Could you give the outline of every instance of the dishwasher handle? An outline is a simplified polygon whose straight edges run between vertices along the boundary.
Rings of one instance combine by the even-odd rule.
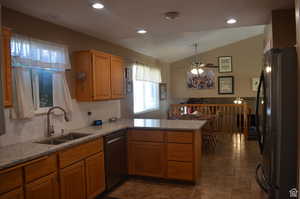
[[[125,138],[124,136],[120,136],[122,137],[118,137],[107,141],[106,144],[111,144]]]

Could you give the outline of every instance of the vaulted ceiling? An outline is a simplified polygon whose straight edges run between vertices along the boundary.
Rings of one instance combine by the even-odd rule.
[[[269,23],[271,10],[276,9],[289,8],[293,7],[293,0],[186,0],[131,0],[127,1],[121,0],[98,0],[106,6],[101,10],[96,10],[90,7],[91,2],[96,0],[0,0],[2,5],[29,15],[43,19],[72,29],[87,34],[112,42],[167,62],[171,62],[193,55],[192,43],[197,42],[200,44],[200,52],[250,37],[262,33],[263,25]],[[178,19],[171,21],[164,19],[163,14],[168,11],[180,11],[180,16]],[[225,21],[230,17],[234,17],[238,19],[238,23],[234,25],[227,25]],[[140,35],[135,32],[140,28],[146,29],[148,33],[144,35]]]

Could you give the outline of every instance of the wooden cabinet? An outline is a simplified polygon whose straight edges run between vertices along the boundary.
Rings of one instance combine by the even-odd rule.
[[[273,48],[281,48],[294,47],[296,43],[296,27],[295,14],[295,10],[293,9],[287,9],[285,10],[276,10],[272,11],[272,18],[270,23],[266,26],[265,31],[265,51],[267,51]]]
[[[24,167],[25,177],[25,182],[27,183],[31,182],[40,178],[48,175],[57,171],[57,158],[56,154],[52,154],[54,155],[46,156],[45,156],[37,160],[35,160]]]
[[[102,151],[103,143],[103,139],[97,139],[83,144],[72,147],[58,153],[59,157],[59,162],[60,168],[63,168],[74,163],[84,159],[87,158],[87,157],[99,152]]]
[[[17,189],[14,190],[9,192],[2,195],[0,195],[0,199],[21,199],[25,198],[23,196],[23,189],[21,188]]]
[[[110,77],[111,73],[110,68],[111,70],[110,61],[110,55],[105,53],[98,52],[94,51],[93,54],[92,76],[93,76],[93,99],[96,100],[103,100],[110,99],[111,97],[111,90]]]
[[[61,199],[91,199],[102,193],[105,189],[105,174],[103,144],[103,139],[101,138],[74,146],[50,155],[41,157],[21,164],[11,168],[0,170],[0,199],[20,199],[24,198],[29,199],[59,199],[61,196]]]
[[[133,129],[128,131],[128,170],[130,175],[138,175],[172,179],[196,182],[199,178],[200,170],[201,148],[201,132],[183,131],[171,131],[153,130]]]
[[[23,173],[21,168],[11,168],[13,169],[9,169],[1,171],[0,172],[0,194],[2,194],[18,188],[19,188],[23,185],[23,181],[22,177]]]
[[[74,60],[76,75],[76,99],[79,101],[94,101],[121,98],[123,97],[123,62],[121,58],[105,53],[99,51],[92,50],[88,51],[79,51],[74,53]]]
[[[57,176],[56,172],[45,177],[43,177],[33,182],[26,185],[25,191],[26,195],[26,199],[57,199],[59,198],[58,183]]]
[[[124,93],[124,71],[123,62],[122,58],[114,56],[111,56],[111,98],[114,99],[122,98]]]
[[[94,198],[105,190],[105,175],[104,162],[103,143],[103,139],[97,139],[68,149],[63,151],[59,152],[60,178],[61,182],[60,186],[61,188],[61,195],[62,199],[84,199],[82,198],[90,199]],[[76,188],[76,191],[72,190]]]
[[[87,199],[91,199],[95,198],[98,194],[102,193],[105,189],[105,176],[104,161],[104,157],[103,152],[101,152],[86,159],[85,162],[86,174],[87,194]]]
[[[164,144],[162,143],[140,142],[129,142],[128,145],[128,150],[129,154],[128,155],[129,173],[133,175],[151,176],[154,177],[164,177],[165,175],[165,159]]]
[[[12,106],[12,77],[11,58],[10,45],[11,31],[7,28],[2,28],[2,58],[3,56],[2,62],[3,70],[2,68],[3,75],[3,79],[4,101],[4,105],[5,107],[9,107]]]
[[[85,199],[86,197],[86,190],[85,175],[85,171],[84,161],[79,162],[60,170],[60,181],[61,199]]]

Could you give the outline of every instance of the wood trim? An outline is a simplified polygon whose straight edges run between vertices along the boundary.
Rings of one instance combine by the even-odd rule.
[[[11,107],[12,105],[12,71],[11,60],[10,47],[11,31],[9,28],[3,27],[2,28],[2,44],[3,50],[2,48],[2,53],[3,61],[2,59],[3,73],[4,73],[3,78],[4,102],[4,106],[7,107]]]

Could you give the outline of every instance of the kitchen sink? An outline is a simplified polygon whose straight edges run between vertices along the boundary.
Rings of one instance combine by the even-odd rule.
[[[53,145],[57,145],[61,144],[74,140],[91,135],[89,134],[79,133],[73,132],[72,132],[68,133],[68,134],[57,137],[47,139],[36,142],[34,143],[44,144]]]

